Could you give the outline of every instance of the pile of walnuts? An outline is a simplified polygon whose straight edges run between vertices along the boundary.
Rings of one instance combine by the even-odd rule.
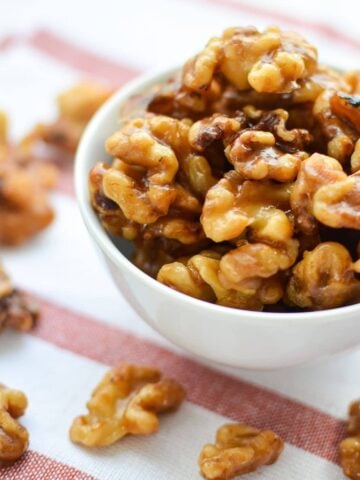
[[[343,74],[318,64],[316,49],[299,35],[271,27],[261,32],[252,27],[226,29],[221,36],[212,38],[201,52],[186,63],[179,75],[157,89],[147,100],[146,109],[131,101],[120,127],[106,142],[107,153],[114,159],[112,164],[99,163],[90,171],[89,184],[92,204],[105,228],[113,235],[122,237],[134,243],[134,263],[167,286],[197,298],[222,305],[252,310],[287,311],[327,309],[358,302],[360,298],[360,234],[360,71]]]

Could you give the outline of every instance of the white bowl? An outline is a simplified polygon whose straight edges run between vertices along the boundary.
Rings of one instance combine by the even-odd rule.
[[[128,84],[113,95],[95,115],[86,129],[76,155],[75,176],[77,198],[83,218],[91,236],[105,257],[109,269],[118,288],[143,319],[165,337],[178,346],[202,358],[230,366],[257,369],[268,369],[288,366],[310,361],[352,348],[360,344],[360,304],[324,311],[300,313],[263,313],[241,310],[210,304],[175,291],[165,286],[148,276],[131,263],[126,256],[130,251],[128,242],[121,240],[114,243],[99,222],[89,203],[88,186],[88,171],[98,160],[107,160],[104,144],[106,138],[115,131],[117,127],[120,107],[129,96],[147,91],[151,86],[164,81],[174,74],[172,70],[158,74],[146,75]]]

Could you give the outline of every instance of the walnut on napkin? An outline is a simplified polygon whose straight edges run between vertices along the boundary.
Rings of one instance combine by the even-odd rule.
[[[159,427],[158,413],[176,409],[181,403],[185,396],[185,389],[173,379],[162,378],[161,372],[155,368],[123,363],[107,372],[92,394],[91,398],[87,404],[88,414],[75,418],[70,429],[70,437],[72,441],[90,447],[110,445],[128,434],[137,435],[144,435],[156,432]]]
[[[360,399],[352,403],[349,408],[349,419],[347,427],[347,432],[349,436],[340,443],[340,459],[343,470],[346,476],[353,480],[360,480]]]
[[[22,392],[18,390],[8,388],[0,383],[0,466],[13,462],[20,458],[27,448],[29,443],[29,435],[27,430],[18,423],[17,419],[24,414],[28,404],[26,395]]]
[[[284,446],[282,439],[271,431],[260,431],[252,427],[241,424],[227,424],[219,428],[216,435],[216,440],[215,444],[208,444],[203,447],[199,457],[199,464],[202,475],[208,480],[229,480],[236,476],[251,472],[264,465],[270,465],[276,462],[282,451]]]
[[[27,298],[25,294],[17,289],[15,289],[9,277],[0,264],[0,332],[6,327],[10,327],[20,331],[28,331],[33,327],[38,317],[38,308],[36,304]]]
[[[55,186],[57,178],[57,168],[49,162],[43,161],[29,144],[21,142],[17,144],[12,144],[8,135],[8,118],[4,112],[0,112],[0,244],[11,245],[19,245],[30,239],[48,226],[54,220],[54,213],[49,200],[48,191]]]

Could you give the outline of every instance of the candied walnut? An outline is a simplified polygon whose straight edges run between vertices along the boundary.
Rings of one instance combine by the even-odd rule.
[[[10,162],[2,162],[0,165],[0,243],[10,245],[15,245],[23,243],[27,240],[46,228],[52,221],[54,217],[53,211],[50,205],[44,182],[46,178],[42,177],[36,169],[29,168],[18,166]]]
[[[65,153],[74,154],[84,129],[87,124],[93,115],[110,96],[113,92],[113,89],[95,82],[88,82],[74,85],[60,94],[57,99],[58,109],[58,117],[53,123],[37,125],[34,129],[24,140],[27,144],[35,143],[38,141],[42,141],[59,149]]]
[[[195,112],[201,112],[205,111],[209,103],[219,97],[221,93],[221,87],[214,75],[217,68],[222,49],[222,44],[221,39],[214,37],[208,43],[202,52],[187,61],[182,70],[181,86],[176,95],[176,100],[182,107]]]
[[[350,89],[348,83],[341,73],[327,66],[319,65],[313,74],[306,78],[302,79],[299,83],[299,87],[292,92],[292,97],[291,99],[293,103],[298,104],[310,102],[313,104],[321,93],[325,90],[332,91],[338,90],[345,93],[350,93]]]
[[[133,240],[138,237],[140,226],[134,222],[127,219],[118,205],[104,194],[102,185],[104,176],[110,167],[106,163],[98,162],[91,170],[89,174],[89,188],[91,204],[94,210],[97,214],[102,224],[107,231],[114,235],[120,235],[129,240]]]
[[[161,378],[161,374],[156,368],[138,366],[129,364],[122,364],[107,373],[93,392],[90,400],[87,404],[88,414],[75,418],[70,429],[70,437],[72,441],[90,447],[110,445],[128,434],[137,435],[144,435],[156,432],[159,427],[158,413],[176,409],[181,403],[185,396],[185,391],[176,381],[171,379]]]
[[[106,145],[108,153],[118,159],[115,166],[107,170],[103,180],[103,187],[105,195],[117,203],[128,219],[142,224],[153,223],[161,216],[166,215],[176,195],[174,181],[178,168],[178,161],[172,146],[164,143],[154,136],[151,130],[151,119],[137,118],[127,124],[107,140]],[[176,121],[168,117],[163,117],[164,122],[171,123]],[[183,126],[179,123],[179,129]]]
[[[305,252],[302,260],[293,267],[291,276],[287,286],[287,299],[288,303],[303,308],[309,308],[317,310],[338,307],[347,304],[360,301],[360,282],[356,277],[356,273],[360,272],[360,266],[359,262],[353,263],[351,256],[344,246],[336,242],[322,242],[314,250]]]
[[[175,96],[175,100],[181,107],[197,113],[209,111],[224,111],[210,106],[220,100],[225,87],[224,79],[238,90],[247,90],[252,88],[257,92],[266,93],[284,93],[291,92],[299,87],[299,81],[309,76],[316,70],[317,62],[317,54],[316,49],[297,34],[289,32],[283,32],[276,27],[271,27],[261,32],[252,27],[241,28],[235,27],[224,31],[222,37],[215,37],[210,40],[203,51],[188,61],[183,68],[181,84]],[[172,110],[176,111],[173,105]]]
[[[173,289],[199,299],[235,308],[239,308],[253,310],[262,310],[264,304],[268,304],[277,303],[282,296],[283,292],[282,282],[279,278],[274,276],[266,279],[257,279],[250,282],[246,282],[242,285],[236,285],[236,289],[226,286],[221,280],[220,276],[221,254],[213,250],[206,250],[190,258],[184,258],[169,264],[165,264],[160,270],[157,276],[157,280]]]
[[[53,219],[54,214],[49,202],[47,191],[53,187],[57,178],[57,170],[52,164],[43,162],[19,145],[11,145],[7,133],[8,118],[4,112],[0,117],[0,126],[2,139],[0,143],[0,244],[13,245],[21,244],[48,226]]]
[[[254,471],[260,467],[266,465],[271,465],[277,461],[284,448],[284,444],[281,438],[271,431],[260,431],[247,425],[239,424],[230,424],[220,427],[217,432],[215,444],[208,444],[203,447],[199,457],[199,464],[202,475],[208,480],[230,480],[236,476],[248,473]]]
[[[258,92],[277,93],[290,92],[298,87],[298,81],[309,76],[317,67],[317,50],[298,34],[290,32],[282,32],[278,27],[270,27],[261,33],[252,27],[242,28],[235,27],[225,30],[222,37],[223,43],[223,50],[220,62],[220,70],[233,85],[240,90],[245,90],[251,87]]]
[[[340,92],[337,92],[332,95],[330,99],[330,104],[332,112],[338,117],[347,121],[354,127],[356,131],[360,134],[360,95],[351,95]]]
[[[225,150],[228,159],[238,173],[251,180],[257,180],[270,179],[282,182],[287,182],[295,179],[300,167],[302,161],[308,157],[308,154],[291,146],[291,143],[295,142],[297,136],[302,135],[306,131],[296,130],[286,130],[284,125],[289,115],[283,110],[268,113],[274,117],[279,124],[275,126],[276,136],[270,131],[258,129],[259,127],[243,130]],[[279,146],[279,137],[282,136],[283,144]]]
[[[161,218],[152,224],[146,226],[143,232],[143,239],[148,240],[155,238],[164,237],[168,239],[177,240],[181,243],[187,245],[196,244],[206,239],[201,224],[197,221],[189,220],[185,218],[171,217],[166,217]]]
[[[29,439],[29,435],[26,429],[18,423],[17,419],[23,415],[27,407],[27,399],[24,393],[18,390],[8,388],[0,383],[0,428],[1,432],[0,439],[0,466],[15,461],[21,457],[28,447]]]
[[[333,109],[334,104],[339,107],[343,105],[338,95],[332,90],[325,90],[316,99],[313,109],[313,113],[316,120],[327,145],[327,154],[336,159],[343,164],[349,159],[353,152],[355,143],[358,138],[358,134],[355,128],[340,118]]]
[[[317,222],[314,215],[313,208],[313,199],[315,194],[321,187],[326,186],[327,189],[329,185],[343,180],[346,175],[343,171],[340,163],[331,157],[315,153],[309,158],[302,162],[301,168],[291,193],[290,198],[291,209],[295,216],[296,225],[300,231],[307,235],[312,235],[316,233],[317,229]]]
[[[219,277],[221,282],[225,287],[234,289],[240,291],[252,290],[262,284],[264,279],[272,277],[280,271],[287,270],[295,263],[298,253],[299,241],[290,238],[284,246],[275,248],[262,243],[245,243],[229,252],[222,257],[219,266]]]
[[[193,154],[189,154],[182,160],[180,165],[185,178],[185,182],[197,196],[203,199],[209,189],[217,182],[218,178],[213,173],[212,168],[207,159],[203,156]],[[181,177],[181,173],[180,171],[179,181]]]
[[[353,437],[349,437],[343,440],[340,445],[340,457],[341,465],[346,476],[353,480],[358,480],[360,477],[360,435],[358,435]]]
[[[343,172],[343,178],[330,184],[323,186],[316,191],[313,198],[313,212],[318,221],[333,228],[350,228],[360,230],[360,171],[355,174],[348,176]]]
[[[223,178],[208,191],[205,200],[201,220],[206,236],[216,242],[231,240],[240,236],[248,226],[265,216],[270,219],[275,216],[266,213],[269,207],[273,207],[277,209],[286,210],[289,208],[289,201],[291,188],[291,184],[277,184],[269,182],[264,182],[244,181],[243,177],[234,171],[226,173]],[[289,219],[284,215],[280,214],[284,230],[288,232],[291,227]],[[274,231],[274,237],[278,238],[284,231]],[[265,226],[260,222],[261,228],[265,228]]]
[[[341,465],[345,474],[346,475],[353,480],[358,480],[360,477],[360,401],[356,400],[350,405],[349,412],[349,420],[347,430],[349,437],[343,440],[340,444],[340,457]]]
[[[222,114],[214,114],[210,117],[207,117],[194,123],[190,129],[189,134],[189,141],[192,147],[199,152],[203,152],[215,142],[220,140],[228,143],[233,136],[237,132],[246,125],[246,117],[242,114],[238,114],[236,117],[232,118]]]
[[[197,197],[204,196],[208,188],[216,181],[206,158],[193,153],[188,140],[188,135],[191,123],[189,120],[178,120],[163,116],[149,116],[147,117],[134,119],[107,140],[107,148],[109,153],[117,158],[103,176],[102,187],[104,194],[118,205],[127,219],[146,226],[146,232],[165,231],[169,233],[169,238],[176,238],[186,243],[182,232],[196,232],[197,238],[203,236],[199,222],[199,216],[201,212],[201,204]],[[188,238],[187,243],[195,241]]]
[[[38,317],[38,309],[37,305],[29,300],[24,293],[14,288],[10,279],[6,272],[0,267],[0,331],[7,327],[10,327],[20,331],[28,331],[33,327]]]

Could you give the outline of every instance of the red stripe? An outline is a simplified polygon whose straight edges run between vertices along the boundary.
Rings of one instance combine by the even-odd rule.
[[[260,7],[253,3],[246,3],[236,0],[202,0],[202,2],[210,3],[216,5],[228,7],[244,13],[265,18],[270,23],[274,22],[279,23],[285,23],[300,29],[309,29],[329,40],[333,43],[337,42],[360,51],[360,40],[341,31],[330,25],[319,22],[303,19],[299,16],[290,16],[266,7]]]
[[[34,451],[27,451],[21,458],[21,459],[11,466],[0,469],[0,479],[7,480],[90,480],[94,480],[96,478],[75,468],[57,461]]]
[[[296,446],[333,462],[337,461],[338,443],[344,435],[344,424],[339,420],[316,409],[269,390],[229,376],[209,368],[194,361],[171,352],[159,346],[109,325],[85,316],[71,312],[52,303],[39,299],[42,313],[42,318],[32,335],[72,352],[105,364],[113,365],[120,361],[125,361],[153,364],[180,381],[188,391],[188,398],[191,402],[231,419],[251,424],[259,428],[269,428],[275,430],[286,441]]]
[[[102,79],[117,85],[121,84],[133,78],[138,74],[137,70],[93,53],[66,40],[47,30],[41,30],[32,34],[27,40],[30,45],[40,51],[65,64],[92,76],[92,77]]]
[[[18,43],[19,39],[16,35],[10,35],[0,38],[0,51],[4,51],[11,47],[15,44]]]

